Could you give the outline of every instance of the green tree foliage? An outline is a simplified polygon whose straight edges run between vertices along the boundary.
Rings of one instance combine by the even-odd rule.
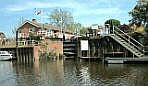
[[[81,25],[83,24],[78,23],[74,23],[69,26],[67,27],[72,28],[70,30],[74,32],[75,35],[85,35],[87,33],[88,29],[83,26]]]
[[[147,17],[148,19],[148,0],[138,0],[137,4],[136,5],[131,12],[128,13],[132,16],[132,20],[131,18],[130,22],[135,23],[141,23],[146,24],[148,20]]]
[[[138,24],[143,24],[145,27],[145,31],[147,31],[148,33],[148,0],[138,0],[136,5],[131,12],[128,13],[132,16],[132,19],[130,21],[131,23]]]
[[[106,23],[104,24],[108,24],[112,26],[119,26],[120,25],[120,21],[115,19],[110,19],[104,22]]]

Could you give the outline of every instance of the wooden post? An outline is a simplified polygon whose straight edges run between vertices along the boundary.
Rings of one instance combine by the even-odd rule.
[[[19,46],[18,41],[18,29],[16,32],[16,56],[18,63],[20,59],[19,60],[18,51],[18,44]]]
[[[88,55],[89,61],[90,63],[90,57],[91,59],[90,52],[90,48],[91,50],[89,41],[88,39],[88,49],[89,57]]]
[[[16,46],[16,58],[18,63],[20,59],[19,60],[18,51],[18,46]]]
[[[104,47],[103,50],[103,63],[105,63],[104,51]]]

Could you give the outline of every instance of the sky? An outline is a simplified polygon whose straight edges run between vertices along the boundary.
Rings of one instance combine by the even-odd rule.
[[[0,0],[0,32],[4,32],[5,33],[7,37],[11,37],[15,35],[12,32],[13,29],[18,27],[21,21],[24,20],[31,20],[34,18],[38,20],[36,21],[42,22],[49,23],[48,15],[54,10],[52,9],[58,8],[65,9],[71,12],[74,18],[74,22],[78,22],[85,26],[89,26],[93,24],[98,24],[103,25],[106,20],[111,19],[116,19],[122,22],[120,23],[123,24],[128,24],[128,22],[131,18],[128,13],[129,12],[131,11],[136,4],[136,1],[138,0]],[[40,15],[36,15],[35,12],[39,10],[41,10],[41,14]]]

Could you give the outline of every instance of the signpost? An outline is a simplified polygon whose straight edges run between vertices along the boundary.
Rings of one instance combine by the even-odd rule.
[[[84,51],[84,50],[87,51],[88,49],[88,40],[81,40],[81,50]]]

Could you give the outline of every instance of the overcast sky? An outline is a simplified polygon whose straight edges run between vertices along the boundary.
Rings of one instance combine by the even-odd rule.
[[[55,8],[60,8],[65,9],[71,12],[74,17],[75,22],[78,22],[86,26],[88,26],[94,24],[103,24],[106,20],[111,18],[120,20],[122,24],[124,23],[128,23],[128,21],[130,18],[128,12],[132,10],[132,9],[135,5],[137,0],[0,0],[0,32],[2,32],[6,33],[7,37],[11,37],[12,33],[12,29],[22,20],[20,19],[26,19],[30,20],[33,18],[35,18],[42,22],[49,22],[47,15]],[[35,15],[35,8],[39,9],[37,10],[42,10],[42,11],[41,15]]]

